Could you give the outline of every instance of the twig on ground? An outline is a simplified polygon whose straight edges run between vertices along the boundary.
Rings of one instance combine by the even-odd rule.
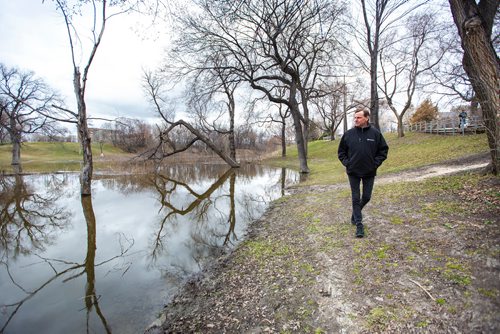
[[[412,282],[421,288],[433,301],[437,301],[436,300],[422,285],[415,281],[411,279],[408,279]]]

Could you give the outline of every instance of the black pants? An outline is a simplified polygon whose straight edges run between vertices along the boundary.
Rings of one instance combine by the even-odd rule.
[[[352,201],[352,211],[351,222],[356,225],[362,224],[362,210],[365,205],[370,201],[373,188],[374,184],[375,177],[364,177],[362,178],[350,175],[348,175],[350,185],[351,189]],[[362,182],[362,195],[360,188]]]

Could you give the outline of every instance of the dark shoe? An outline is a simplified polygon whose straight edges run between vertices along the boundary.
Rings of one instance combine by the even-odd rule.
[[[352,225],[356,225],[356,222],[354,221],[354,217],[352,214],[351,219],[351,223]]]
[[[358,238],[363,238],[364,236],[364,228],[362,224],[358,224],[360,225],[357,225],[356,236]]]

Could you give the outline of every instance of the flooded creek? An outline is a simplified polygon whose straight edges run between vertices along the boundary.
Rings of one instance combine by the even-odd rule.
[[[0,176],[0,333],[140,333],[150,324],[187,278],[242,241],[249,224],[261,216],[271,201],[283,195],[285,186],[298,182],[299,175],[293,171],[249,164],[233,170],[221,165],[177,166],[166,168],[157,174],[127,175],[94,175],[92,196],[80,197],[79,174],[70,173],[20,176]]]

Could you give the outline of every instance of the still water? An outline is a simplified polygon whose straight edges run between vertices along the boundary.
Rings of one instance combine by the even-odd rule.
[[[298,181],[298,174],[289,170],[250,165],[234,170],[215,165],[179,166],[167,167],[156,175],[94,175],[92,196],[82,198],[79,193],[79,174],[61,174],[22,176],[0,176],[0,333],[120,333],[142,333],[186,279],[242,240],[249,223],[262,215],[270,201],[283,195],[285,186]]]

